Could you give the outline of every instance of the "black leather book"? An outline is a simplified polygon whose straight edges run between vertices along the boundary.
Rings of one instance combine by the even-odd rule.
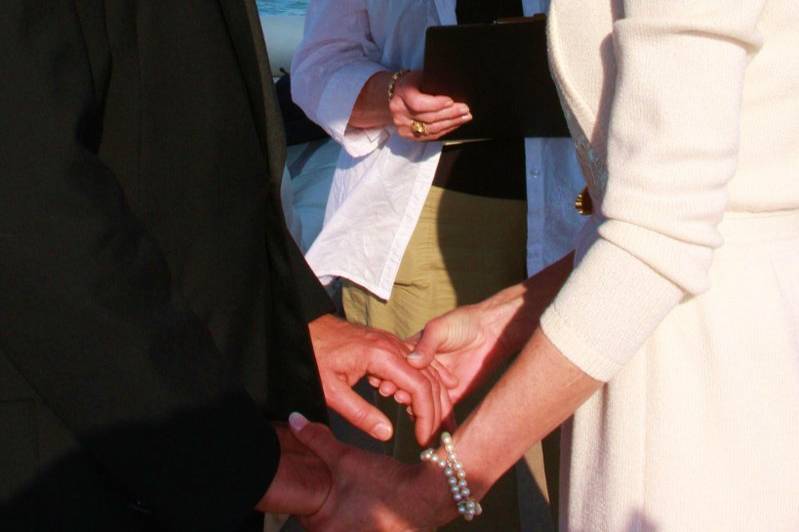
[[[476,24],[452,26],[435,26],[427,29],[422,87],[423,92],[451,96],[454,100],[468,104],[474,117],[472,121],[443,138],[448,141],[528,137],[565,137],[569,134],[554,84],[549,73],[546,40],[546,18],[542,14],[535,17],[508,19],[491,24]]]

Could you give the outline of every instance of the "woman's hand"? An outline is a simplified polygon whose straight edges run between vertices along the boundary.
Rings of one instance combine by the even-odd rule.
[[[499,366],[500,362],[520,351],[533,333],[544,310],[550,303],[571,271],[574,256],[570,253],[524,282],[506,289],[480,303],[458,308],[430,321],[420,333],[406,341],[415,344],[407,360],[415,367],[434,367],[445,366],[458,381],[457,385],[449,387],[450,399],[454,403],[479,386]]]
[[[417,141],[428,141],[435,140],[451,132],[472,119],[468,106],[462,103],[456,103],[448,96],[424,94],[420,89],[422,73],[418,71],[407,72],[398,77],[394,83],[393,95],[389,101],[388,92],[393,76],[392,72],[384,71],[374,75],[366,82],[354,105],[349,122],[350,127],[366,129],[383,127],[393,124],[401,137]]]
[[[390,439],[394,431],[389,420],[380,410],[362,398],[351,388],[364,376],[392,382],[403,400],[403,404],[411,404],[416,415],[416,437],[421,446],[431,440],[444,420],[444,416],[451,410],[447,389],[454,385],[454,378],[443,368],[439,371],[428,367],[410,365],[406,357],[410,350],[402,341],[385,331],[356,325],[330,315],[324,315],[309,323],[310,334],[326,400],[329,406],[358,428],[383,441]]]
[[[358,530],[381,531],[431,530],[455,518],[457,514],[445,476],[436,466],[425,464],[407,465],[385,456],[367,452],[354,447],[347,446],[336,440],[328,428],[320,424],[310,423],[298,414],[291,414],[290,424],[297,439],[315,453],[325,462],[332,472],[333,485],[327,498],[317,513],[301,518],[302,525],[310,531],[321,530],[333,532]]]
[[[478,387],[494,372],[502,360],[512,353],[512,349],[503,338],[502,311],[483,305],[471,305],[458,308],[430,321],[423,331],[407,340],[415,345],[413,354],[407,359],[412,363],[425,363],[429,360],[434,360],[434,364],[441,364],[453,375],[457,378],[457,385],[449,389],[449,396],[452,403],[456,403],[466,395]]]

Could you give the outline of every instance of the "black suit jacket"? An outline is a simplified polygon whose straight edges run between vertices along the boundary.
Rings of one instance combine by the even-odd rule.
[[[4,0],[0,12],[0,367],[0,530],[236,530],[253,518],[252,508],[270,484],[279,459],[279,447],[268,419],[283,419],[292,409],[323,419],[324,404],[306,323],[333,308],[286,231],[279,203],[279,183],[284,161],[283,134],[253,0]]]

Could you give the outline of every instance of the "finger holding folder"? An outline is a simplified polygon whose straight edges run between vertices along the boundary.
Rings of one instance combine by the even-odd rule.
[[[549,73],[546,46],[546,18],[542,14],[534,17],[503,19],[495,23],[431,27],[427,29],[424,67],[420,89],[425,93],[449,95],[455,102],[466,103],[475,117],[469,124],[441,136],[447,142],[526,137],[565,137],[569,135],[555,87]]]

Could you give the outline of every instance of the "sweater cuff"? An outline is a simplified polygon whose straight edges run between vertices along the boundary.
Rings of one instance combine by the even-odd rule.
[[[641,347],[671,310],[680,302],[685,294],[681,289],[628,252],[606,240],[600,238],[591,247],[571,275],[553,302],[541,317],[541,329],[563,355],[591,377],[601,381],[609,381]]]

